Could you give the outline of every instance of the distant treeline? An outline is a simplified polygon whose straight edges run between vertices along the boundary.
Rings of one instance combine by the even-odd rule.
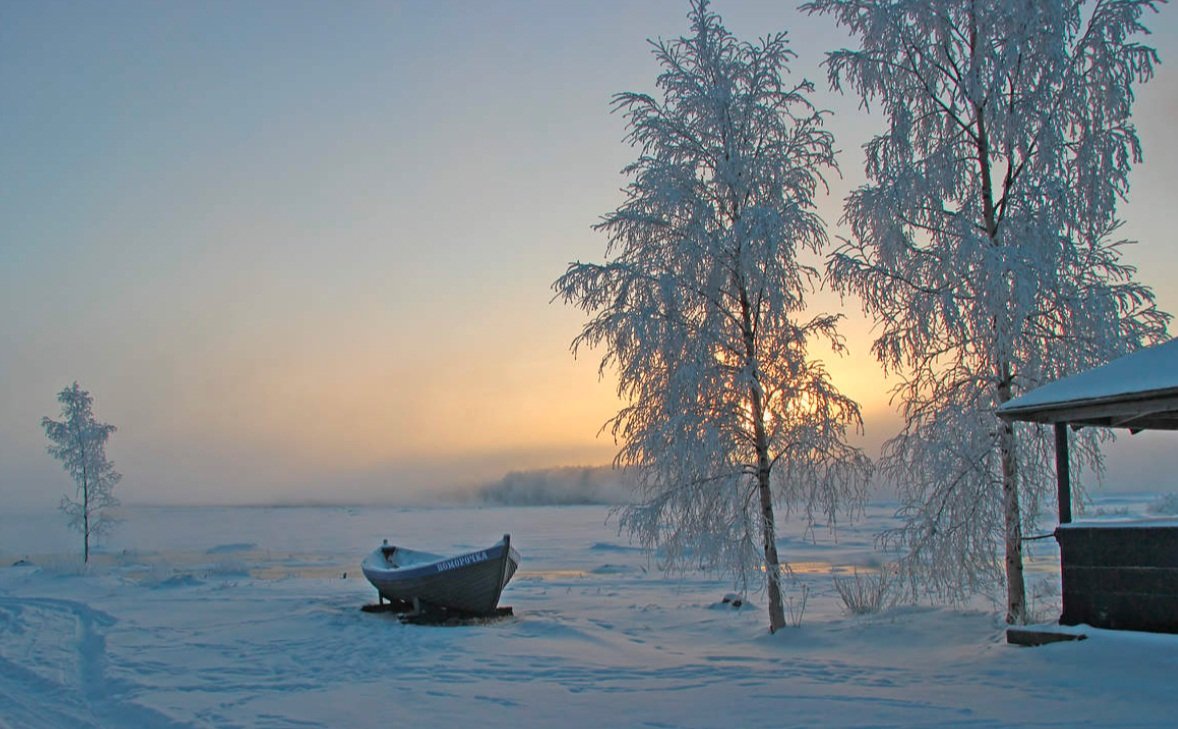
[[[634,479],[628,471],[602,467],[567,467],[510,472],[500,480],[486,485],[476,491],[475,497],[483,503],[514,506],[573,505],[614,505],[628,503],[634,499]]]

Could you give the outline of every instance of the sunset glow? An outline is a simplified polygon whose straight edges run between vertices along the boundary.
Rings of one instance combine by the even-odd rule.
[[[599,353],[568,351],[583,322],[581,314],[552,301],[551,283],[572,260],[603,260],[606,240],[589,228],[621,201],[622,169],[638,153],[623,143],[623,120],[609,112],[612,93],[651,90],[657,71],[645,39],[683,33],[687,4],[680,1],[557,3],[525,2],[414,2],[315,4],[6,3],[0,10],[0,96],[5,103],[0,259],[0,336],[0,488],[14,499],[56,503],[62,480],[45,451],[38,419],[55,411],[54,393],[75,379],[93,394],[96,417],[119,426],[107,450],[125,476],[120,495],[128,502],[235,502],[312,499],[328,492],[360,501],[490,481],[513,469],[609,463],[616,445],[598,429],[619,409],[612,378],[598,378]],[[1171,7],[1148,21],[1164,65],[1136,101],[1145,161],[1136,170],[1123,234],[1142,242],[1126,254],[1167,311],[1178,312],[1178,280],[1169,219],[1178,160],[1170,126],[1178,110],[1178,23]],[[828,19],[803,16],[790,3],[731,0],[716,7],[736,35],[750,37],[787,28],[799,55],[793,74],[816,81],[816,99],[830,109],[842,168],[820,210],[837,245],[841,198],[863,180],[861,146],[880,125],[854,101],[827,91],[820,54],[845,42]],[[813,310],[842,312],[847,358],[814,345],[836,386],[862,406],[866,432],[857,440],[871,455],[898,426],[886,381],[869,351],[873,333],[856,302],[816,292]]]

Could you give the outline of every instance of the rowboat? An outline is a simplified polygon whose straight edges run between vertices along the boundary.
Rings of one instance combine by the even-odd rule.
[[[378,591],[380,598],[410,607],[420,612],[435,609],[476,616],[494,615],[503,589],[516,571],[521,555],[510,545],[510,535],[505,535],[502,539],[490,547],[449,557],[388,544],[387,540],[362,561],[362,572]]]

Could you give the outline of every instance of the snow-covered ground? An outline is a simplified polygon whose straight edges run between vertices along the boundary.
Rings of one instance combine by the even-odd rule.
[[[737,610],[720,602],[732,585],[702,573],[667,578],[608,523],[606,507],[238,508],[133,507],[88,570],[78,567],[76,538],[64,532],[57,514],[0,514],[0,727],[712,727],[1173,726],[1178,709],[1178,637],[1088,630],[1089,640],[1031,649],[1005,645],[1003,627],[985,604],[972,611],[907,606],[864,617],[847,616],[832,583],[832,572],[869,571],[887,557],[872,550],[872,536],[890,521],[888,506],[875,505],[865,521],[831,535],[824,529],[782,540],[781,552],[795,567],[789,596],[796,615],[806,597],[799,625],[769,636],[761,598]],[[525,560],[503,598],[516,616],[481,625],[445,627],[404,626],[391,615],[360,612],[376,595],[359,573],[359,559],[383,538],[433,551],[454,552],[489,544],[509,531]],[[1047,539],[1033,544],[1033,608],[1046,617],[1058,609],[1056,553]],[[1141,516],[1149,497],[1117,497],[1097,504],[1108,517]]]

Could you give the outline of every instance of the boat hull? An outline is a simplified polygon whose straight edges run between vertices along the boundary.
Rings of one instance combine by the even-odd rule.
[[[431,555],[385,546],[374,550],[362,563],[362,571],[382,597],[391,601],[411,604],[418,609],[438,608],[474,615],[491,615],[495,613],[502,591],[517,569],[520,556],[510,544],[510,538],[506,535],[503,540],[488,548],[450,557]],[[401,558],[407,553],[413,556],[412,561],[405,562]]]

